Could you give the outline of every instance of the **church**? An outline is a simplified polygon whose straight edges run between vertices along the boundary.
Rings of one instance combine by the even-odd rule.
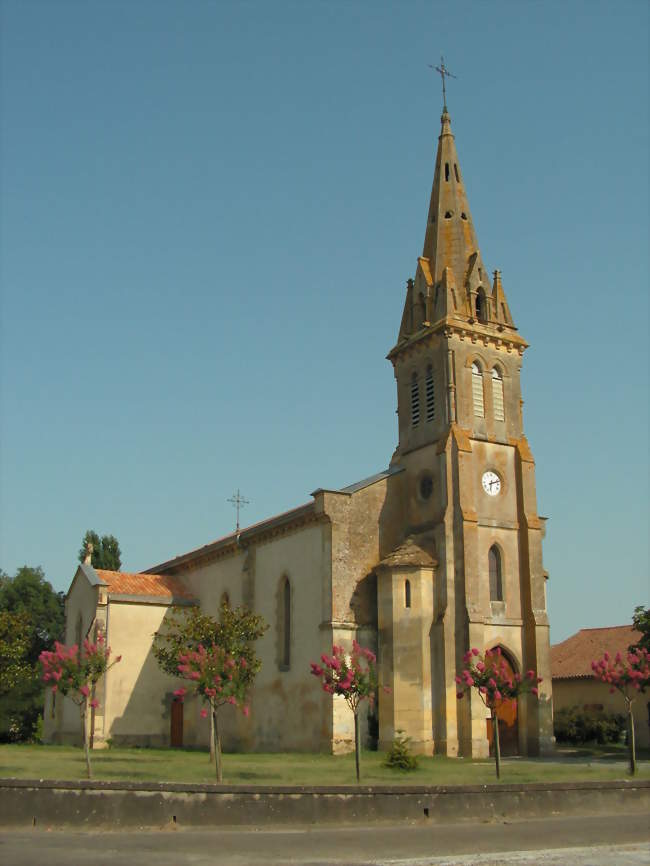
[[[308,502],[136,574],[96,570],[87,562],[78,567],[66,600],[66,644],[102,629],[114,653],[123,656],[96,687],[99,704],[92,721],[94,747],[110,744],[200,746],[208,744],[209,730],[196,701],[175,702],[179,680],[162,674],[152,654],[152,637],[175,607],[196,605],[215,617],[223,600],[261,614],[270,628],[255,646],[263,664],[252,692],[248,719],[228,706],[223,713],[225,748],[255,751],[345,751],[353,748],[353,719],[343,700],[322,692],[308,665],[337,644],[350,647],[353,638],[377,652],[380,691],[377,705],[363,721],[365,742],[388,748],[397,730],[406,733],[418,754],[485,757],[490,749],[490,720],[479,695],[457,701],[455,680],[467,648],[500,648],[515,673],[534,669],[542,679],[539,701],[528,694],[500,711],[502,747],[506,754],[538,755],[553,748],[549,630],[542,548],[546,520],[537,513],[534,460],[523,429],[520,369],[527,344],[515,326],[499,271],[488,272],[481,255],[446,103],[443,110],[423,247],[412,278],[407,281],[403,312],[395,344],[387,354],[397,385],[398,444],[386,469],[341,489],[316,489]],[[55,743],[79,738],[78,709],[66,698],[55,703],[49,693],[45,711],[45,738]]]

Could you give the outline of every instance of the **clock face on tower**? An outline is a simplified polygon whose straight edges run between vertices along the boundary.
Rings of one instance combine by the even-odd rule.
[[[501,480],[495,472],[491,471],[487,471],[483,473],[482,480],[482,486],[486,493],[491,496],[495,496],[499,494],[501,487]]]

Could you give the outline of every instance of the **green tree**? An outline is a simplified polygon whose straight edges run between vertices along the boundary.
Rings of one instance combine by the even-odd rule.
[[[82,544],[78,556],[79,562],[84,562],[90,547],[91,551],[91,563],[94,568],[109,570],[114,571],[119,571],[121,564],[121,553],[118,540],[112,535],[105,535],[101,537],[93,530],[88,530],[85,534],[82,540]]]
[[[7,611],[0,611],[0,698],[4,698],[22,684],[23,680],[31,675],[32,670],[27,660],[27,655],[29,647],[29,621],[24,613],[13,614]]]
[[[31,736],[43,706],[43,689],[39,678],[38,661],[41,652],[52,648],[56,639],[62,639],[65,621],[63,593],[55,593],[40,567],[21,566],[13,577],[4,574],[0,574],[0,612],[3,622],[1,629],[7,642],[3,646],[1,663],[4,669],[4,657],[11,658],[16,682],[4,696],[0,704],[0,740],[24,740]]]
[[[644,649],[650,653],[650,608],[645,608],[642,604],[635,608],[632,620],[633,625],[636,630],[641,633],[641,638],[634,644],[629,647],[630,652],[636,649]]]

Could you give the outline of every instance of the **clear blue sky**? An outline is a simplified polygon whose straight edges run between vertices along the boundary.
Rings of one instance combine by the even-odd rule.
[[[636,604],[648,603],[648,6],[645,0],[512,2],[269,2],[3,0],[2,9],[2,258],[1,503],[0,567],[12,574],[20,564],[41,565],[55,588],[67,589],[86,528],[118,536],[126,570],[142,569],[212,540],[235,527],[229,498],[238,486],[251,501],[242,518],[246,524],[304,502],[317,486],[342,487],[387,466],[396,442],[395,386],[386,354],[396,339],[407,280],[421,252],[441,109],[439,80],[426,65],[444,57],[459,79],[450,82],[447,101],[486,267],[500,267],[515,322],[531,345],[523,360],[524,423],[537,463],[539,511],[550,518],[545,548],[553,642],[583,627],[625,623]]]

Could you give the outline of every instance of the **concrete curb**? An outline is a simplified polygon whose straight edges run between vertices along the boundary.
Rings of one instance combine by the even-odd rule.
[[[650,780],[629,780],[597,782],[504,784],[449,786],[386,785],[370,786],[277,786],[87,781],[0,779],[0,825],[11,827],[37,826],[72,827],[79,829],[177,826],[182,827],[228,827],[430,821],[434,823],[535,818],[553,816],[616,814],[619,810],[650,813]]]

